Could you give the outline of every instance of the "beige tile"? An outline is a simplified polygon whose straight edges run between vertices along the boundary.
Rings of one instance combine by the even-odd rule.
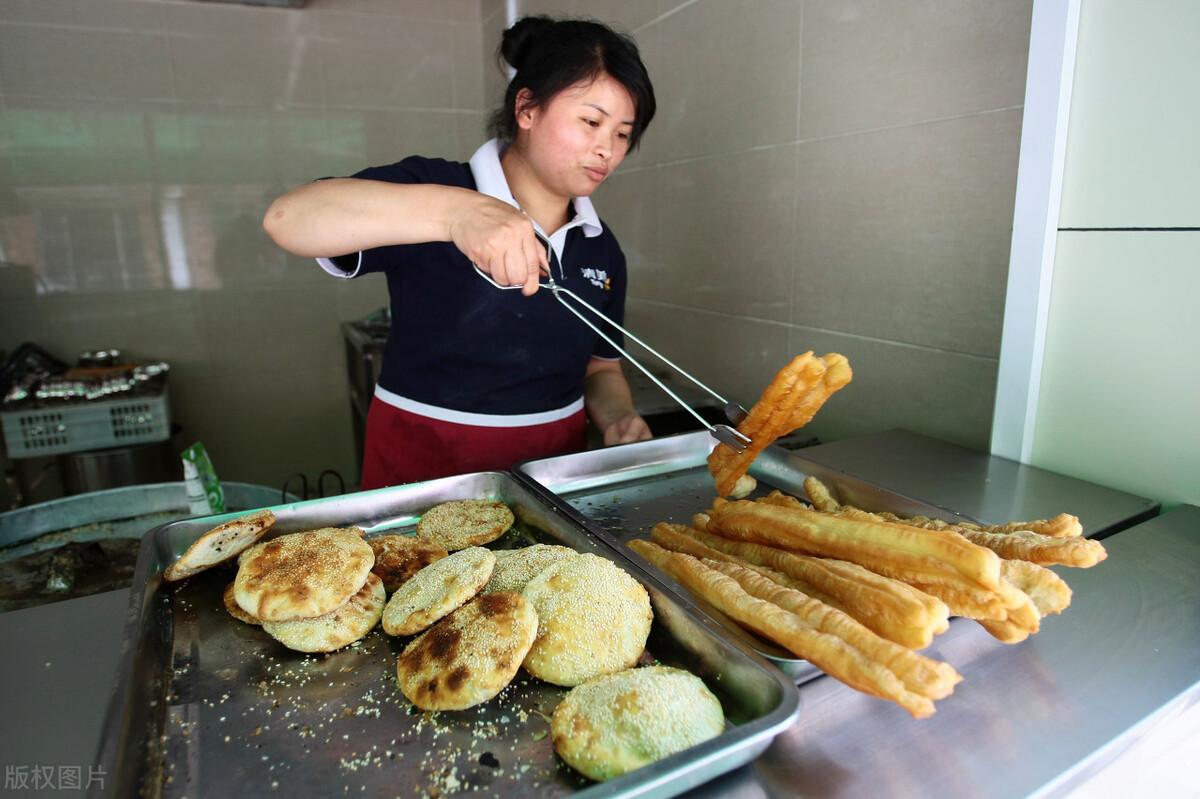
[[[339,321],[344,322],[357,321],[388,306],[390,301],[386,277],[379,274],[373,274],[350,280],[336,280],[337,314]]]
[[[78,352],[103,348],[116,348],[135,360],[165,360],[175,367],[186,369],[206,369],[209,364],[209,351],[201,320],[189,292],[171,291],[108,293],[99,296],[94,294],[57,294],[39,298],[36,305],[41,324],[39,344],[61,359],[73,364]]]
[[[4,0],[0,5],[0,21],[7,23],[21,23],[42,26],[54,26],[103,30],[159,32],[167,29],[166,12],[170,5],[159,2],[146,2],[142,0],[104,0],[102,11],[98,13],[96,0]]]
[[[978,450],[988,450],[998,364],[995,358],[985,358],[794,327],[789,332],[789,357],[810,350],[820,354],[836,351],[846,356],[855,375],[851,383],[833,395],[804,431],[828,441],[896,428],[903,428]]]
[[[241,376],[234,387],[227,378],[198,376],[172,381],[172,409],[174,419],[183,426],[182,440],[204,442],[220,479],[281,487],[290,474],[303,471],[313,485],[320,472],[328,467],[338,470],[350,484],[358,475],[354,457],[348,393],[342,368],[300,369]]]
[[[479,146],[490,138],[487,128],[489,116],[485,111],[478,113],[459,113],[455,115],[455,125],[457,140],[457,156],[452,160],[467,161]]]
[[[470,25],[454,25],[451,30],[453,53],[453,62],[452,93],[453,107],[480,110],[484,109],[484,43],[482,25],[477,22]]]
[[[1032,0],[993,2],[989,0],[936,0],[920,3],[897,3],[886,0],[827,0],[804,4],[803,29],[800,139],[805,139],[903,124],[1023,104]]]
[[[699,2],[687,6],[637,35],[656,93],[659,108],[644,145],[655,161],[671,161],[692,156],[740,151],[748,148],[794,141],[798,105],[800,5],[792,0],[755,0],[751,2]]]
[[[153,98],[170,99],[173,95],[169,58],[165,36],[155,33],[146,33],[0,24],[0,78],[6,93],[79,98]]]
[[[479,22],[481,13],[479,0],[385,0],[310,0],[304,9],[309,12],[338,12],[395,17],[407,20],[419,20],[470,24]]]
[[[656,193],[641,196],[642,207],[658,206],[659,220],[656,267],[638,274],[637,296],[737,315],[787,322],[791,317],[795,261],[793,245],[796,147],[788,145],[660,167]]]
[[[203,323],[205,337],[211,356],[211,374],[236,377],[295,368],[318,369],[335,368],[343,359],[337,315],[336,289],[332,280],[296,288],[280,283],[270,288],[248,287],[244,289],[196,293],[195,301]]]
[[[332,176],[342,171],[333,168],[352,158],[338,159],[334,157],[325,111],[321,109],[293,108],[284,110],[273,110],[267,114],[270,169],[270,176],[280,189],[287,188],[321,177]],[[347,110],[339,113],[354,114]]]
[[[115,184],[145,184],[153,173],[154,142],[147,132],[147,123],[157,115],[136,102],[78,101],[61,98],[22,98],[9,98],[8,107],[0,113],[0,147],[6,151],[9,175],[4,185],[14,188],[49,186],[99,186]]]
[[[33,296],[32,276],[29,269],[10,266],[0,267],[0,351],[12,352],[24,342],[44,342],[44,320]],[[15,275],[21,271],[24,275]]]
[[[790,355],[788,348],[788,327],[784,324],[748,319],[662,303],[630,299],[627,310],[627,327],[685,370],[730,400],[741,402],[748,407]],[[667,384],[687,383],[682,378],[672,377]],[[661,366],[651,369],[659,374]]]
[[[324,77],[324,96],[327,107],[406,108],[448,108],[454,105],[453,87],[454,24],[422,21],[387,21],[371,15],[327,14],[319,17],[320,37],[318,46]]]
[[[998,355],[1006,283],[1021,111],[1011,111],[801,144],[799,150],[794,323],[991,357]]]
[[[1182,0],[1158,6],[1114,3],[1086,3],[1081,7],[1078,51],[1073,84],[1060,220],[1060,227],[1195,227],[1200,224],[1200,201],[1195,188],[1200,182],[1200,160],[1195,156],[1197,133],[1200,129],[1200,106],[1196,93],[1197,33],[1200,29],[1200,4]]]
[[[1044,468],[1167,502],[1200,503],[1200,361],[1196,353],[1200,324],[1195,307],[1200,291],[1200,232],[1063,232],[1058,237],[1033,446],[1033,463]]]
[[[179,104],[177,113],[154,116],[152,131],[157,178],[163,183],[185,185],[214,185],[226,183],[265,182],[272,179],[274,167],[272,125],[273,112],[265,108],[216,106],[200,102]]]
[[[254,104],[265,107],[285,107],[293,105],[319,105],[323,102],[321,65],[318,47],[316,18],[303,12],[217,3],[188,3],[169,6],[171,33],[168,38],[176,96],[179,100]]]
[[[573,12],[573,0],[517,0],[516,7],[517,11],[516,15],[518,19],[524,16],[541,15],[558,16],[570,16]]]
[[[604,183],[593,197],[594,205],[602,220],[616,236],[626,258],[632,295],[649,297],[650,288],[660,285],[665,278],[660,277],[668,267],[664,261],[660,235],[660,201],[661,183],[658,170],[649,169],[623,173],[619,170]]]
[[[506,0],[481,0],[480,4],[481,8],[481,17],[485,24],[494,16],[499,16],[503,19],[506,9],[507,4]]]
[[[621,31],[631,32],[652,21],[664,11],[665,6],[674,6],[679,4],[679,0],[573,0],[571,8],[572,14],[592,18]]]

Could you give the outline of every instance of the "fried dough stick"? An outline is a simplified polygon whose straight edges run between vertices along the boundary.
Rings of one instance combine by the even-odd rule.
[[[707,567],[691,556],[670,552],[650,542],[636,540],[629,543],[630,547],[691,591],[745,627],[782,646],[797,656],[808,660],[828,674],[861,691],[896,702],[917,718],[927,717],[934,712],[933,700],[908,690],[900,679],[885,666],[867,656],[836,636],[814,630],[797,615],[747,593],[735,580]]]
[[[989,548],[1003,558],[1028,561],[1040,565],[1061,565],[1079,568],[1090,568],[1108,556],[1101,542],[1070,534],[1071,530],[1079,527],[1078,518],[1062,513],[1049,522],[1043,521],[1033,523],[1019,522],[989,527],[983,527],[969,523],[956,524],[921,516],[906,518],[890,513],[871,513],[846,505],[840,505],[823,484],[817,478],[809,476],[804,483],[805,491],[819,510],[857,518],[905,524],[923,529],[957,533],[972,543]],[[1040,525],[1044,529],[1054,529],[1059,535],[1051,535],[1035,532],[1019,525]],[[766,501],[778,503],[783,495],[773,491]]]
[[[698,557],[722,560],[751,568],[782,586],[796,589],[846,613],[882,637],[913,649],[921,649],[929,645],[934,635],[945,631],[949,613],[945,603],[900,581],[884,577],[847,561],[803,556],[758,544],[730,540],[679,525],[660,523],[651,532],[652,540],[664,548]]]
[[[1048,520],[1040,520],[1009,522],[1003,525],[977,525],[966,523],[961,526],[971,529],[980,529],[986,532],[997,533],[1005,533],[1023,531],[1027,531],[1050,537],[1061,538],[1073,537],[1082,535],[1082,525],[1078,517],[1066,513],[1062,513]]]
[[[873,571],[897,579],[958,585],[964,582],[987,590],[999,587],[1000,558],[990,550],[967,541],[955,533],[922,529],[900,524],[823,513],[800,506],[794,507],[745,500],[730,502],[717,499],[708,514],[707,530],[725,537],[799,550],[805,553],[855,562]]]
[[[953,693],[953,688],[962,678],[949,664],[931,659],[879,636],[844,612],[808,596],[800,591],[780,586],[760,574],[732,563],[709,560],[704,560],[704,565],[734,579],[748,593],[794,613],[817,630],[837,636],[868,656],[882,663],[898,676],[909,690],[936,700]]]
[[[964,592],[942,585],[916,582],[915,586],[944,600],[953,614],[976,619],[990,634],[1005,643],[1017,643],[1040,630],[1040,618],[1048,612],[1060,612],[1070,602],[1070,590],[1058,576],[1036,564],[1004,559],[1001,564],[1001,579],[999,587],[989,595],[974,591]],[[873,514],[850,506],[841,506],[819,479],[809,476],[804,482],[805,491],[816,506],[826,512],[862,520],[914,522],[920,519],[919,527],[959,533],[976,543],[982,543],[968,534],[996,535],[921,517],[907,519],[888,513]],[[765,501],[788,506],[797,500],[773,491]],[[1063,539],[1049,539],[1061,545],[1069,542]]]
[[[715,479],[718,495],[729,496],[734,492],[738,481],[747,471],[758,454],[778,438],[808,424],[832,394],[851,382],[852,372],[845,357],[834,352],[818,358],[810,351],[795,358],[777,373],[737,429],[752,441],[745,451],[739,453],[724,445],[718,445],[708,457],[708,466]]]
[[[1002,575],[1004,579],[1029,596],[1041,617],[1060,613],[1069,606],[1072,598],[1072,591],[1066,582],[1054,572],[1042,566],[1022,560],[1005,560],[1002,564]]]

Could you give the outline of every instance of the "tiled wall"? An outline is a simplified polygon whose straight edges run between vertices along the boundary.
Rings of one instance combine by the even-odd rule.
[[[904,4],[885,0],[607,0],[519,0],[519,12],[588,15],[633,32],[655,83],[659,109],[641,147],[597,194],[598,209],[620,238],[631,267],[629,326],[691,370],[744,402],[753,401],[774,372],[793,354],[807,350],[843,352],[855,369],[855,381],[827,405],[810,428],[826,440],[900,426],[977,448],[988,447],[1005,291],[1031,10],[1030,1],[940,0]]]
[[[0,0],[0,350],[31,339],[64,359],[95,347],[117,347],[138,358],[171,361],[173,413],[184,429],[179,443],[204,440],[222,478],[279,485],[290,472],[336,468],[351,481],[357,477],[339,322],[359,318],[387,303],[381,277],[345,283],[325,276],[313,262],[285,255],[261,231],[260,220],[269,200],[293,184],[419,153],[465,159],[479,140],[484,106],[480,0],[311,0],[303,11],[188,0]]]
[[[1113,0],[1092,0],[1082,6],[1053,282],[1032,460],[1035,465],[1167,502],[1200,504],[1200,322],[1196,308],[1200,290],[1200,166],[1195,140],[1200,133],[1200,105],[1179,98],[1195,97],[1195,76],[1200,66],[1195,34],[1200,28],[1200,7],[1189,0],[1171,0],[1135,5]]]
[[[268,200],[293,184],[416,153],[465,158],[481,140],[484,116],[500,99],[505,82],[492,57],[506,18],[503,0],[312,0],[300,11],[188,0],[0,0],[0,349],[33,339],[63,357],[102,345],[173,363],[173,406],[186,440],[204,440],[224,478],[278,484],[291,470],[355,472],[339,322],[362,317],[386,302],[382,279],[334,282],[307,261],[282,254],[258,224]],[[808,349],[844,352],[856,369],[856,381],[818,416],[812,430],[827,439],[899,426],[986,448],[991,416],[1015,179],[1030,0],[934,0],[918,4],[863,0],[520,0],[518,10],[590,15],[634,31],[655,81],[660,111],[642,146],[596,199],[621,240],[631,264],[630,326],[709,382],[748,403],[789,355]]]

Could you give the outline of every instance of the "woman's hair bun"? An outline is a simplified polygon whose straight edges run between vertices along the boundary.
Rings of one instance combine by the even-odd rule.
[[[531,52],[536,45],[538,37],[546,32],[548,28],[555,24],[554,20],[546,16],[527,16],[520,19],[511,27],[504,31],[500,48],[500,52],[505,61],[519,72],[527,60]]]

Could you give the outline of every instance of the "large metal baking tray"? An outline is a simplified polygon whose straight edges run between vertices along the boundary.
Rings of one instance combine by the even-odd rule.
[[[641,442],[520,463],[512,471],[567,514],[671,587],[690,610],[708,616],[800,684],[823,674],[815,666],[748,632],[707,603],[696,598],[625,545],[630,539],[648,538],[652,527],[662,521],[688,525],[693,515],[710,507],[715,491],[705,460],[717,442],[705,430]],[[900,495],[850,475],[807,460],[800,454],[777,445],[766,448],[755,460],[749,472],[759,483],[752,497],[764,496],[773,488],[804,498],[803,481],[809,474],[821,480],[844,502],[872,511],[889,511],[906,516],[923,515],[953,521],[975,521],[955,512]]]
[[[144,536],[133,584],[121,665],[100,751],[112,794],[163,797],[223,797],[245,795],[451,795],[460,791],[489,796],[672,796],[755,758],[798,715],[798,692],[771,667],[706,618],[693,616],[658,579],[605,544],[507,473],[480,473],[338,497],[276,506],[279,532],[356,523],[369,533],[412,531],[421,513],[438,502],[460,498],[498,498],[514,509],[516,529],[491,546],[505,547],[538,541],[557,542],[613,560],[647,587],[655,615],[645,658],[683,667],[700,676],[722,701],[729,724],[720,737],[608,782],[596,784],[583,779],[555,758],[547,718],[567,690],[521,675],[495,700],[462,712],[420,713],[400,694],[394,679],[395,659],[408,639],[392,639],[377,628],[358,644],[328,655],[304,655],[286,650],[260,629],[232,620],[222,606],[222,592],[236,571],[230,563],[170,587],[159,575],[200,534],[234,513],[161,525]]]

